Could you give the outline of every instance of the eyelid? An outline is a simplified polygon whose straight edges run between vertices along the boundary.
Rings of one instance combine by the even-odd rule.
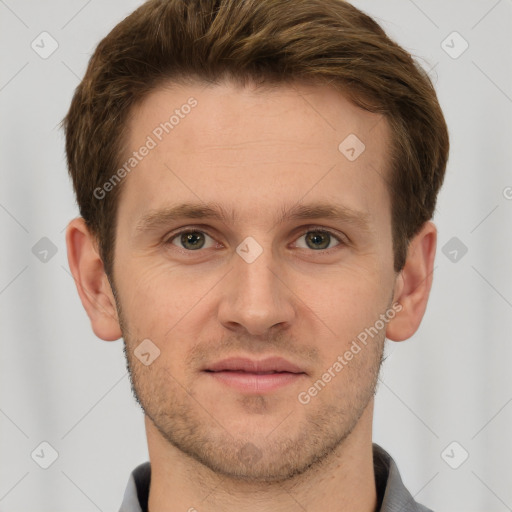
[[[218,243],[215,239],[215,237],[210,234],[205,226],[198,226],[190,225],[192,226],[187,226],[183,228],[179,228],[178,231],[175,231],[170,234],[166,235],[163,239],[162,244],[167,245],[172,244],[173,241],[183,233],[195,232],[199,232],[204,234],[208,236],[218,244]],[[184,250],[183,248],[178,247],[176,248]],[[186,251],[189,252],[195,252],[193,251]]]
[[[334,237],[338,241],[343,244],[348,245],[350,241],[347,236],[341,233],[336,230],[322,226],[311,225],[303,228],[298,237],[300,237],[310,232],[319,232],[326,233]]]
[[[335,252],[347,247],[349,243],[344,236],[342,236],[336,231],[323,227],[309,227],[301,231],[295,238],[294,236],[293,248],[297,250],[302,254],[306,253],[308,257],[315,258],[329,257]],[[317,249],[317,250],[307,247],[299,247],[298,244],[301,238],[310,233],[317,233],[326,234],[337,242],[334,246],[323,249]],[[308,244],[303,242],[306,246]],[[332,239],[329,244],[330,246]]]
[[[326,233],[335,238],[340,244],[349,245],[350,241],[347,236],[340,233],[339,232],[327,227],[314,225],[309,225],[305,226],[301,226],[300,230],[294,239],[295,241],[306,234],[312,232],[319,232]],[[208,227],[198,225],[198,226],[191,225],[181,228],[163,238],[163,245],[171,244],[178,236],[184,233],[197,231],[207,235],[214,240],[216,239],[212,235],[208,233]],[[317,251],[315,252],[326,252],[333,248]],[[179,247],[176,248],[192,253],[196,251],[187,251]],[[201,252],[199,250],[195,252]]]

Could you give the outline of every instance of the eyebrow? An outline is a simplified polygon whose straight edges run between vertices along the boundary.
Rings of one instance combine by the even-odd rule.
[[[136,233],[156,230],[180,219],[203,219],[216,220],[227,224],[236,222],[237,216],[233,210],[229,212],[218,203],[185,203],[149,211],[137,223],[135,229]],[[318,219],[328,219],[349,224],[367,234],[371,233],[370,222],[370,215],[366,212],[358,211],[348,207],[327,203],[314,203],[312,204],[297,204],[289,208],[282,207],[279,215],[275,220],[274,225],[293,220]]]

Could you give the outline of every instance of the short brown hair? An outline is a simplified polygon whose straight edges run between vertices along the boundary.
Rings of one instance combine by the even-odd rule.
[[[62,122],[65,128],[67,161],[81,215],[96,238],[107,275],[112,277],[116,228],[116,215],[122,183],[102,199],[97,199],[93,192],[112,176],[119,165],[126,141],[129,114],[148,94],[166,82],[190,80],[215,83],[224,78],[231,78],[241,83],[276,84],[304,81],[335,86],[358,107],[384,115],[392,131],[392,143],[387,184],[391,200],[392,229],[395,271],[399,272],[405,263],[409,241],[433,215],[439,190],[443,181],[449,150],[448,130],[433,85],[426,72],[367,15],[343,0],[149,0],[116,26],[99,44],[90,60],[85,76],[75,91],[69,111]]]

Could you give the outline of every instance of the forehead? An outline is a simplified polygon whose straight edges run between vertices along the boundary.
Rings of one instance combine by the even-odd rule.
[[[387,121],[382,116],[362,110],[345,98],[340,92],[329,86],[298,84],[260,88],[222,83],[208,86],[202,84],[172,85],[153,91],[132,113],[128,127],[127,152],[124,156],[125,164],[130,157],[137,160],[126,177],[118,213],[133,226],[149,211],[184,202],[219,203],[236,212],[240,222],[257,221],[264,222],[267,212],[269,220],[286,205],[320,200],[367,213],[372,220],[384,222],[389,219],[389,199],[385,180],[388,170],[390,133]]]

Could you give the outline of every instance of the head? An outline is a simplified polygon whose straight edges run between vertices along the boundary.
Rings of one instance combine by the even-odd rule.
[[[372,19],[346,2],[338,0],[219,0],[213,1],[149,0],[112,30],[96,49],[64,120],[68,165],[82,218],[70,222],[67,238],[70,266],[95,333],[104,340],[124,339],[133,390],[154,431],[175,448],[216,471],[238,478],[279,480],[305,471],[347,440],[372,403],[385,337],[398,341],[409,338],[419,326],[428,300],[437,237],[431,220],[449,156],[447,128],[431,80],[407,52],[394,43]],[[213,378],[207,368],[230,355],[254,357],[281,356],[296,364],[303,372],[289,384],[273,391],[243,393]],[[136,356],[139,347],[151,355],[144,362]],[[249,465],[243,451],[254,452]]]

